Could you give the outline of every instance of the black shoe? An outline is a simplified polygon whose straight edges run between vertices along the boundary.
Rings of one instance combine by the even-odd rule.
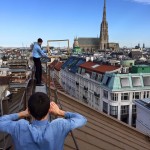
[[[44,86],[44,84],[36,84],[36,86]]]

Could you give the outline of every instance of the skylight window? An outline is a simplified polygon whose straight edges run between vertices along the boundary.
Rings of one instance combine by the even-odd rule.
[[[92,68],[96,68],[100,66],[101,65],[95,64],[97,65],[92,66]]]
[[[120,79],[121,85],[121,87],[130,87],[130,85],[129,78],[122,78]]]

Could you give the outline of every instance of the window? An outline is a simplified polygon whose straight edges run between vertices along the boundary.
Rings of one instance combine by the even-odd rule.
[[[132,105],[132,114],[136,114],[136,105]]]
[[[95,104],[99,106],[99,100],[96,96],[95,100]]]
[[[124,115],[129,114],[129,105],[123,105],[125,106],[121,106],[121,115]]]
[[[140,77],[132,77],[132,83],[133,87],[137,87],[142,86],[141,83]]]
[[[104,78],[103,84],[108,86],[109,83],[111,79],[111,77],[107,76]]]
[[[81,72],[81,68],[79,66],[78,71],[79,75]]]
[[[132,64],[134,63],[130,63],[130,66],[134,65]]]
[[[121,99],[122,101],[127,100],[129,100],[129,93],[121,93]]]
[[[96,72],[92,72],[91,79],[94,79],[95,81],[96,76]]]
[[[100,74],[99,73],[96,80],[99,82],[101,82],[102,78],[102,75]]]
[[[118,115],[118,106],[111,106],[110,104],[110,115],[115,117],[116,119]]]
[[[120,79],[121,85],[121,87],[130,87],[130,85],[129,78],[122,78]]]
[[[144,91],[144,98],[149,98],[150,96],[150,92],[148,91]]]
[[[143,78],[144,86],[150,86],[150,76],[146,76],[144,77]]]
[[[85,73],[85,69],[83,68],[82,67],[81,74]]]
[[[103,101],[103,112],[107,114],[108,112],[108,103],[107,103]]]
[[[118,94],[116,93],[111,93],[111,100],[114,101],[118,101]]]
[[[103,97],[108,99],[108,91],[104,90],[103,91]]]
[[[107,81],[106,82],[107,87],[108,86],[111,79],[111,77],[108,77]]]
[[[134,92],[133,95],[133,99],[140,99],[140,94],[141,96],[140,92]]]
[[[108,78],[108,76],[104,76],[103,83],[105,86]]]

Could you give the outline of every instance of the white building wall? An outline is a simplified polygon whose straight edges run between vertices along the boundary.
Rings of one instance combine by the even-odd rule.
[[[136,92],[141,92],[140,99],[144,97],[144,90],[138,91],[140,90],[134,91],[114,91],[112,92],[118,94],[118,100],[116,101],[111,100],[111,95],[112,91],[109,91],[108,90],[108,89],[103,87],[100,83],[96,81],[86,77],[80,74],[76,73],[77,74],[69,73],[71,72],[65,70],[61,70],[61,82],[65,91],[72,96],[76,98],[80,101],[85,103],[97,110],[102,111],[103,111],[103,101],[107,103],[108,105],[108,115],[110,115],[110,106],[118,106],[118,114],[117,119],[120,120],[121,120],[121,106],[128,105],[129,107],[129,119],[128,124],[131,125],[132,125],[132,107],[134,99],[133,98],[133,93]],[[129,93],[129,99],[127,100],[121,100],[121,94],[123,93]],[[103,94],[103,90],[105,90],[109,92],[108,93],[108,98],[104,98]],[[98,103],[94,94],[94,93],[100,94],[100,96],[98,99]],[[87,93],[84,89],[84,87],[88,88]],[[87,99],[87,101],[83,99],[83,97],[84,95]],[[79,83],[79,85],[76,85],[76,83]],[[150,90],[146,90],[146,91],[150,92]],[[64,85],[63,83],[64,81]]]

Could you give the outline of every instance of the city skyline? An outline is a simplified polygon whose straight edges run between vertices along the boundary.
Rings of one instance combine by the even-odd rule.
[[[102,20],[104,0],[89,0],[75,1],[63,0],[65,1],[57,0],[43,0],[42,2],[39,0],[31,0],[33,1],[25,0],[20,1],[18,0],[10,1],[6,0],[4,1],[0,1],[1,8],[0,13],[1,22],[0,41],[0,46],[17,46],[19,47],[24,46],[28,46],[38,38],[41,37],[44,41],[43,45],[46,45],[46,41],[52,39],[69,39],[71,47],[75,36],[76,37],[99,37],[100,31],[100,24]],[[150,21],[148,15],[150,12],[150,0],[106,0],[107,16],[108,25],[109,33],[109,41],[114,42],[118,42],[121,47],[127,46],[128,47],[133,47],[139,43],[141,44],[145,43],[146,47],[150,47],[150,29],[149,31]]]

